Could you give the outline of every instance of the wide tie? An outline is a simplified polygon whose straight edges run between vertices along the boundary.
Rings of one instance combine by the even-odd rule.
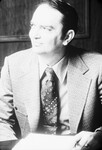
[[[41,97],[43,117],[43,125],[45,133],[52,134],[56,134],[57,128],[58,111],[58,94],[57,90],[58,90],[56,81],[58,80],[56,75],[55,74],[55,73],[52,68],[46,68],[45,72],[44,73],[43,77],[41,81]]]

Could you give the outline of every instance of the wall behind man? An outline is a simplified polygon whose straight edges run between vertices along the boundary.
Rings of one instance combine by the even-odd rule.
[[[16,32],[19,36],[21,33],[21,35],[25,34],[22,32],[26,32],[26,34],[28,34],[29,28],[29,22],[31,18],[33,8],[34,10],[35,8],[35,7],[38,2],[38,0],[1,0],[0,3],[0,36],[5,35],[16,35]],[[97,51],[101,53],[102,53],[102,0],[89,0],[89,37],[80,39],[76,39],[71,43],[74,45],[78,47],[84,48],[90,51]],[[4,42],[2,37],[2,42],[0,42],[0,67],[2,67],[4,60],[5,56],[7,56],[17,51],[31,47],[31,44],[29,40],[28,41],[26,40],[16,41],[12,41],[12,39],[5,42]],[[22,24],[22,20],[20,20],[23,16],[24,21]],[[28,10],[32,12],[29,14]],[[25,29],[28,27],[28,30]],[[23,8],[24,6],[24,10]]]
[[[76,40],[72,43],[78,47],[81,47],[86,49],[90,51],[97,51],[101,53],[102,53],[102,0],[89,0],[89,37],[85,39],[80,39]]]

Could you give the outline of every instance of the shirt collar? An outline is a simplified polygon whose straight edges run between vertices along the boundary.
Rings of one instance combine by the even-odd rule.
[[[58,78],[61,83],[63,83],[67,73],[67,71],[68,59],[65,57],[63,57],[60,61],[55,64],[56,65],[51,66],[44,64],[39,58],[39,62],[40,74],[40,78],[41,78],[44,72],[47,67],[52,67]]]

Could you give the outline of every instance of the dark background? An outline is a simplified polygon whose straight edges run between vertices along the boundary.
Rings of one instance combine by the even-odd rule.
[[[0,35],[2,38],[0,41],[0,67],[2,67],[4,60],[5,56],[9,55],[17,51],[31,47],[31,45],[30,40],[25,40],[25,37],[21,39],[14,41],[13,41],[11,37],[9,41],[9,36],[16,35],[27,35],[29,30],[29,22],[31,18],[33,10],[35,9],[36,5],[38,2],[38,0],[1,0],[0,3]],[[88,6],[89,13],[88,18],[85,19],[89,19],[89,36],[84,38],[77,38],[71,43],[77,47],[80,47],[85,49],[89,51],[96,51],[102,53],[102,0],[89,0],[89,8]],[[8,39],[5,41],[3,37],[3,36],[8,36]],[[23,17],[23,21],[22,23],[22,19]]]

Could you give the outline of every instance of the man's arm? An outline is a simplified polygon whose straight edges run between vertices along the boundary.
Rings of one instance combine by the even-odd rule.
[[[16,138],[14,130],[13,132],[13,127],[15,124],[14,112],[13,101],[13,95],[11,82],[10,77],[9,67],[6,58],[4,64],[4,65],[1,71],[0,87],[0,141],[5,140],[17,139]]]

